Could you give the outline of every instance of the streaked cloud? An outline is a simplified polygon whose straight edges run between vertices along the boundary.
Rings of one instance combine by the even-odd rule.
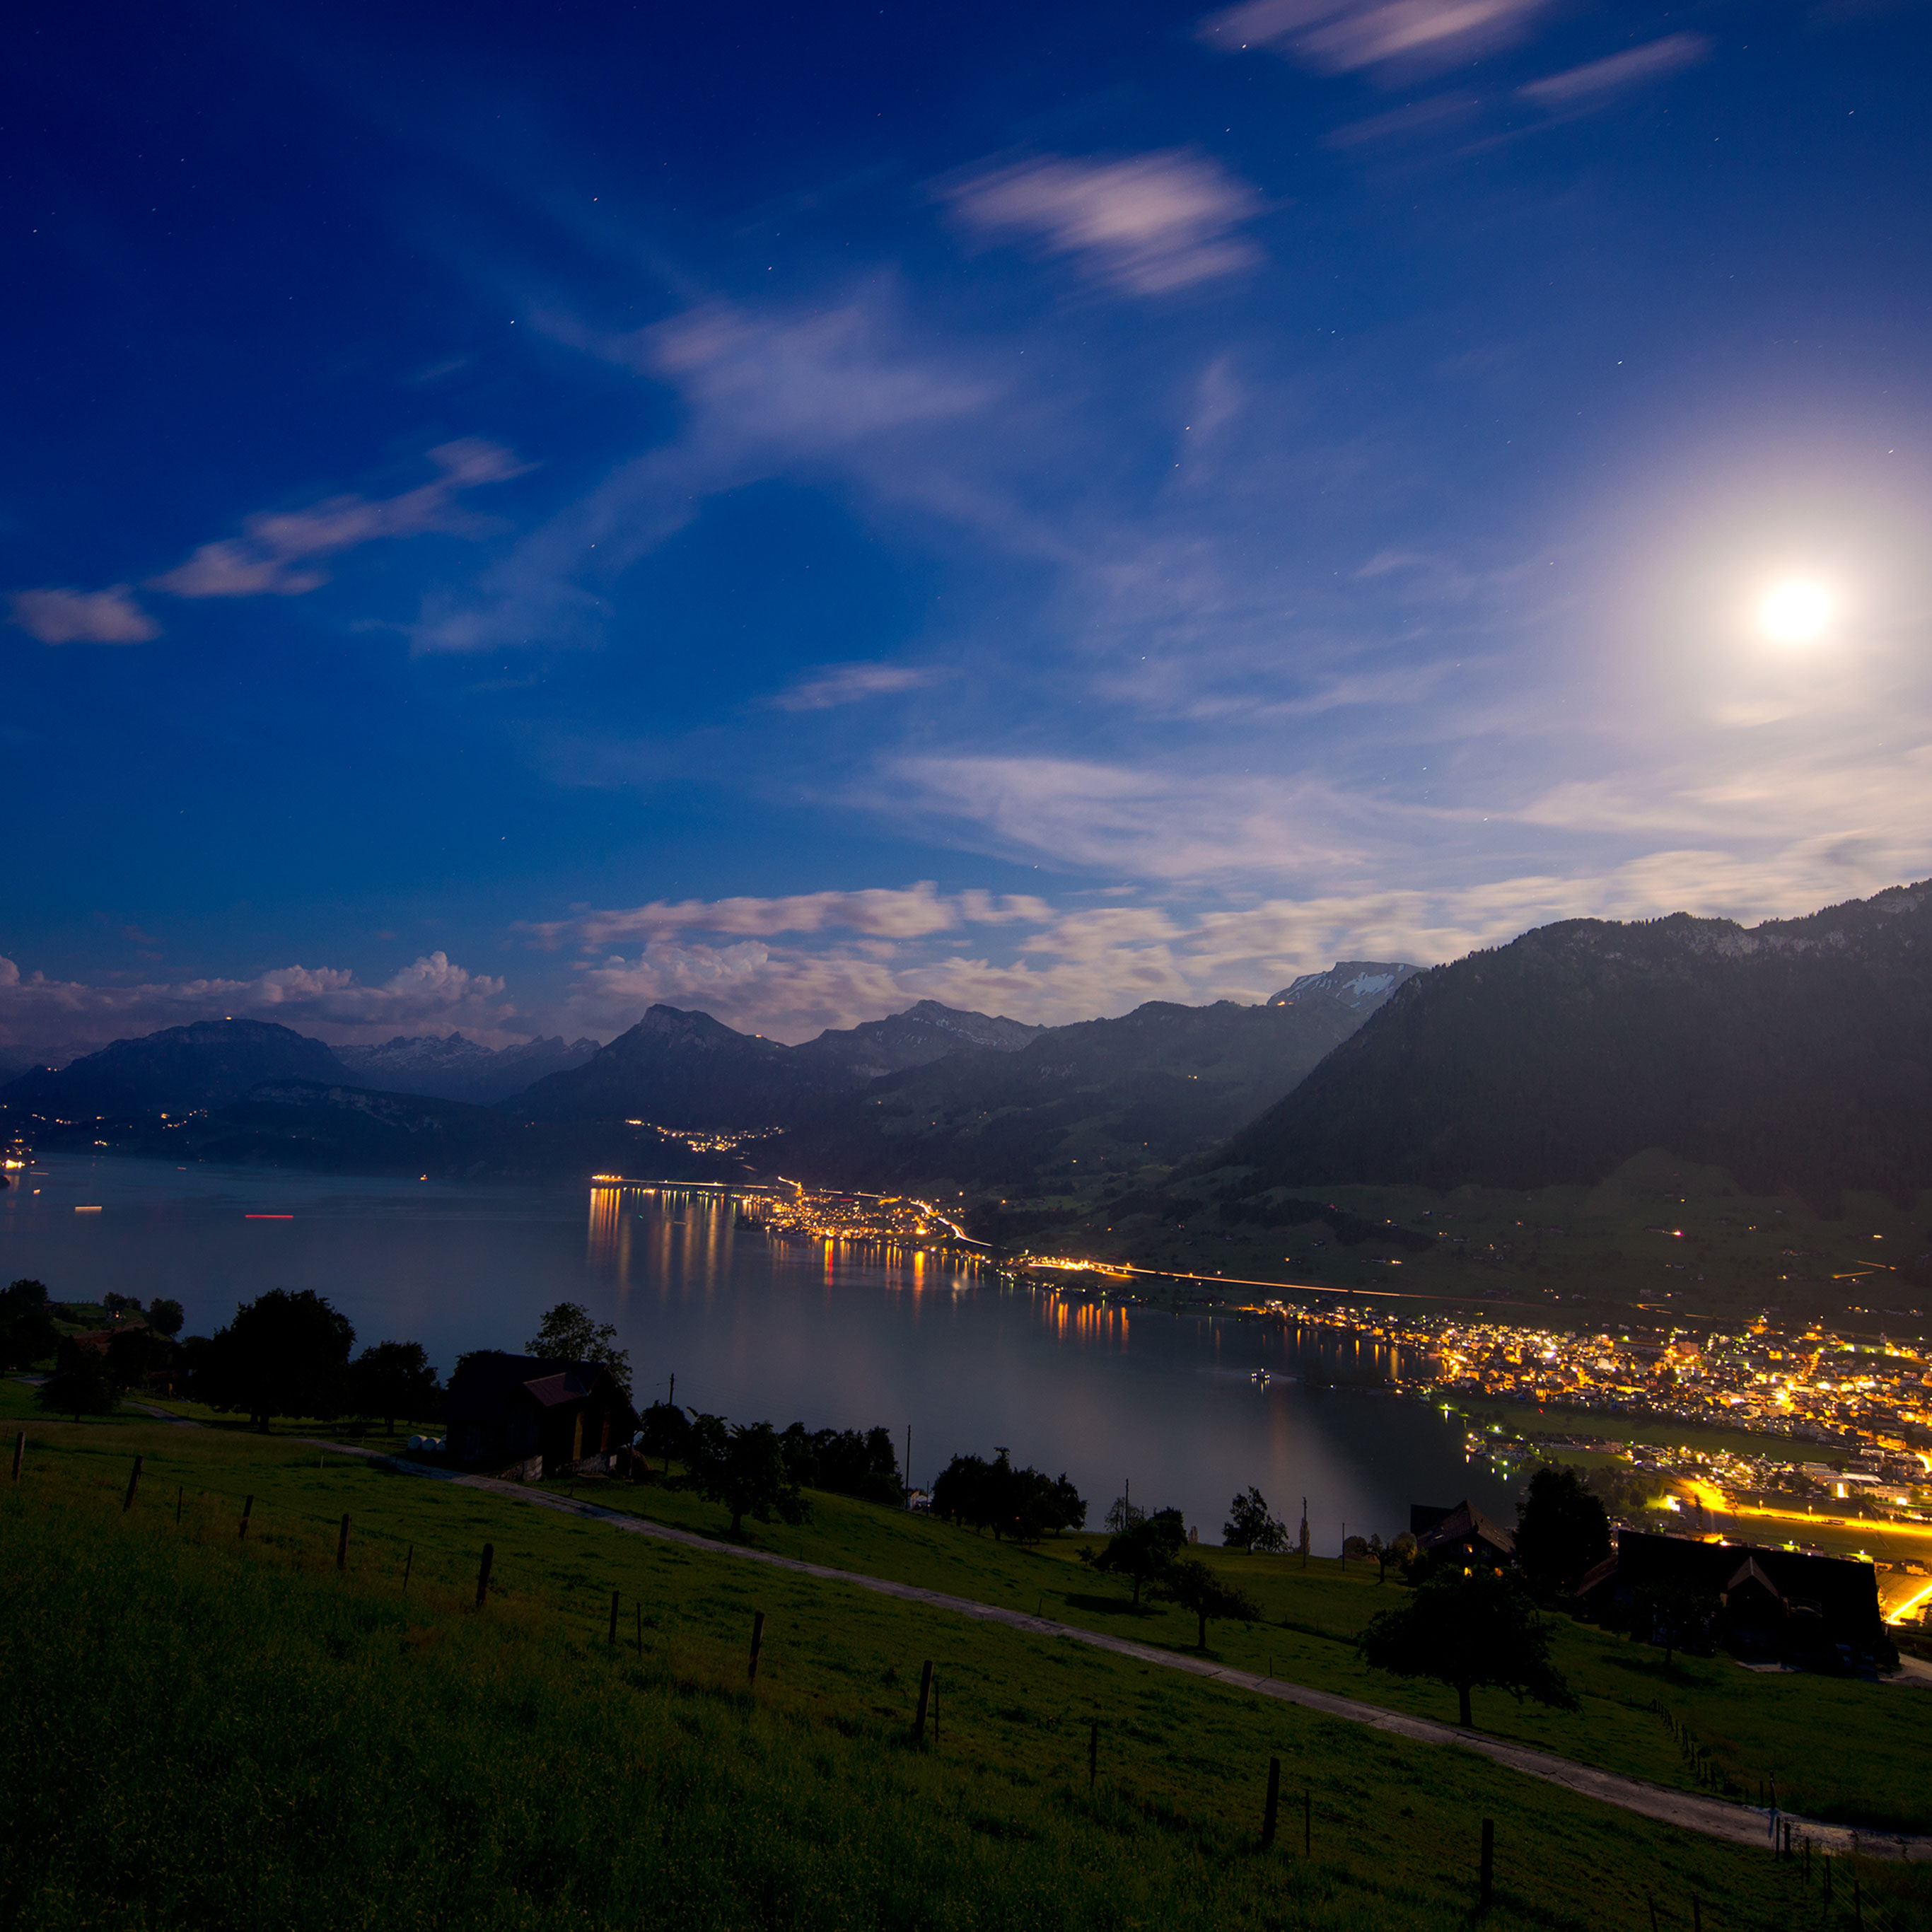
[[[932,881],[922,881],[907,888],[822,892],[776,898],[736,897],[711,901],[658,902],[625,910],[581,910],[566,920],[522,925],[518,928],[548,948],[571,944],[595,950],[622,938],[688,932],[766,936],[841,930],[900,940],[948,932],[963,924],[1001,925],[1021,921],[1043,923],[1053,916],[1045,902],[1025,896],[994,896],[980,890],[942,896]]]
[[[1258,191],[1208,155],[1193,149],[1172,149],[1114,160],[1043,156],[998,166],[944,184],[938,191],[962,223],[980,237],[1026,241],[1046,256],[1071,256],[1093,278],[1136,295],[1160,295],[1234,272],[1259,260],[1262,250],[1238,229],[1263,210]]]
[[[42,643],[56,645],[76,643],[130,644],[146,642],[160,634],[160,626],[134,601],[130,586],[124,584],[91,592],[64,587],[26,590],[12,594],[10,621]]]
[[[188,598],[302,595],[316,590],[329,580],[319,562],[373,541],[436,532],[475,537],[492,527],[460,508],[456,499],[465,490],[510,479],[527,470],[508,451],[483,440],[466,439],[438,446],[428,453],[442,474],[429,483],[385,500],[344,494],[297,512],[260,513],[244,520],[244,536],[205,544],[177,568],[151,580],[151,586]]]
[[[1705,35],[1679,32],[1636,47],[1553,74],[1521,87],[1517,91],[1521,96],[1546,108],[1565,108],[1589,104],[1696,63],[1707,56],[1712,44]]]
[[[1228,52],[1267,46],[1321,72],[1335,74],[1388,65],[1447,65],[1515,38],[1547,0],[1245,0],[1205,16],[1197,29],[1198,38]]]
[[[770,700],[776,709],[799,713],[825,710],[872,698],[922,688],[934,682],[939,674],[930,669],[876,663],[823,665],[787,687]]]

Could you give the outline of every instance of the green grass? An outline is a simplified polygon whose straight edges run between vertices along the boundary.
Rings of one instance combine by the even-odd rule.
[[[1771,1926],[1816,1903],[1787,1868],[1564,1794],[1457,1751],[1412,1744],[1078,1646],[619,1532],[604,1525],[304,1450],[296,1442],[117,1418],[104,1424],[32,1424],[24,1482],[0,1493],[0,1754],[10,1823],[0,1849],[0,1923],[67,1926],[586,1926],[674,1919],[703,1926],[1461,1926],[1468,1917],[1479,1820],[1498,1818],[1501,1926],[1646,1925],[1646,1894],[1679,1927],[1696,1891],[1719,1926]],[[758,1531],[760,1544],[1008,1603],[1040,1583],[1049,1612],[1185,1647],[1178,1618],[1114,1610],[1061,1551],[1022,1552],[860,1503],[820,1496],[816,1528]],[[1348,1645],[1354,1625],[1394,1587],[1250,1558],[1249,1581],[1303,1629],[1216,1629],[1214,1644],[1344,1690],[1376,1694]],[[1282,1756],[1294,1828],[1263,1856],[1255,1832],[1268,1754]],[[1874,1869],[1865,1891],[1900,1927],[1925,1922],[1921,1877]],[[912,1751],[905,1736],[925,1658],[938,1661],[941,1744]],[[1904,1716],[1905,1693],[1783,1679],[1802,1689]],[[758,1691],[746,1691],[746,1643],[758,1609],[769,1618]],[[687,1496],[650,1499],[714,1533],[722,1514]],[[477,1551],[496,1552],[489,1610],[472,1611]],[[1100,1784],[1086,1784],[1088,1723],[1101,1723]],[[1312,1795],[1314,1856],[1298,1848],[1298,1796]],[[134,1510],[119,1509],[134,1452],[146,1457]],[[341,1513],[353,1518],[348,1574],[334,1570]],[[1515,1706],[1493,1697],[1479,1717],[1520,1730]],[[621,1643],[604,1643],[611,1589],[622,1592]],[[1832,1710],[1792,1705],[1792,1721],[1822,1728]],[[235,1532],[244,1493],[257,1499],[245,1543]]]
[[[1715,1928],[1774,1926],[1817,1905],[1791,1867],[1596,1805],[1453,1750],[1414,1744],[1108,1655],[802,1576],[622,1535],[606,1526],[327,1456],[320,1468],[292,1441],[119,1421],[34,1424],[23,1483],[0,1490],[0,1768],[9,1808],[0,1853],[0,1921],[38,1928],[573,1926],[1460,1928],[1469,1921],[1480,1820],[1498,1821],[1497,1927],[1645,1927],[1653,1896],[1668,1927],[1684,1926],[1694,1893]],[[942,1572],[952,1532],[824,1498],[820,1535],[847,1550],[900,1550]],[[1926,1922],[1921,1874],[1870,1867],[1863,1877],[1868,1920],[1888,1928]],[[938,1665],[940,1742],[915,1750],[907,1735],[921,1661]],[[1281,1843],[1264,1854],[1256,1828],[1268,1755],[1282,1757],[1288,1798]],[[1044,1558],[986,1547],[952,1561],[953,1576],[1016,1582]],[[754,1610],[769,1616],[759,1683],[746,1689],[745,1649]],[[476,1552],[488,1539],[496,1552],[490,1606],[472,1610]],[[348,1572],[334,1570],[336,1524],[354,1517]],[[136,1507],[120,1508],[133,1452],[146,1458]],[[1089,1721],[1101,1724],[1101,1777],[1087,1785]],[[1298,1800],[1312,1796],[1313,1851],[1300,1852]],[[605,1642],[610,1590],[622,1592],[621,1642]],[[248,1540],[235,1535],[241,1494],[257,1498]],[[1348,1579],[1322,1601],[1373,1595]]]

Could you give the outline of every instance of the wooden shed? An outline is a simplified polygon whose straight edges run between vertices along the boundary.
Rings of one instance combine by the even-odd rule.
[[[458,1366],[443,1399],[448,1453],[463,1462],[485,1466],[524,1466],[539,1460],[542,1474],[554,1474],[628,1447],[638,1424],[633,1405],[607,1369],[598,1364],[485,1352],[466,1356]]]

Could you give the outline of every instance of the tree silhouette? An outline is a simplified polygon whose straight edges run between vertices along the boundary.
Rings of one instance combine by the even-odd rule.
[[[350,1367],[347,1378],[348,1399],[358,1414],[383,1416],[387,1434],[394,1435],[398,1414],[426,1420],[434,1414],[440,1392],[436,1372],[421,1343],[386,1341],[367,1347]]]
[[[545,1313],[537,1334],[526,1344],[526,1352],[538,1358],[590,1363],[605,1368],[628,1401],[632,1393],[632,1376],[628,1352],[616,1345],[616,1332],[613,1324],[595,1323],[589,1311],[580,1304],[566,1301],[556,1304]]]
[[[1460,1725],[1472,1726],[1471,1691],[1480,1685],[1501,1688],[1557,1708],[1574,1708],[1575,1699],[1550,1660],[1550,1633],[1518,1576],[1485,1564],[1466,1568],[1445,1564],[1418,1588],[1408,1603],[1372,1618],[1359,1640],[1364,1658],[1372,1666],[1406,1676],[1432,1678],[1456,1688]]]
[[[1231,1502],[1229,1518],[1222,1528],[1223,1545],[1248,1551],[1279,1552],[1288,1546],[1288,1533],[1285,1525],[1270,1516],[1266,1501],[1257,1488],[1252,1487],[1244,1495],[1237,1495]]]
[[[782,1441],[770,1423],[732,1425],[720,1417],[701,1414],[693,1417],[686,1450],[685,1484],[730,1510],[731,1534],[739,1534],[746,1514],[764,1523],[776,1519],[794,1525],[808,1520],[812,1508],[790,1474]]]
[[[32,1279],[19,1279],[0,1292],[0,1370],[10,1370],[27,1367],[56,1354],[60,1338],[50,1312],[48,1292],[43,1283]]]
[[[52,1414],[71,1415],[76,1424],[85,1414],[110,1414],[118,1406],[118,1393],[102,1352],[93,1348],[76,1348],[70,1346],[63,1348],[56,1372],[40,1385],[35,1394],[38,1404]]]
[[[1186,1546],[1185,1526],[1180,1511],[1168,1508],[1158,1512],[1112,1538],[1103,1551],[1096,1556],[1089,1546],[1081,1549],[1081,1561],[1102,1573],[1124,1575],[1132,1582],[1134,1606],[1140,1607],[1143,1586],[1164,1577]]]
[[[218,1331],[194,1355],[194,1394],[218,1409],[246,1412],[258,1429],[266,1433],[273,1414],[330,1418],[340,1412],[345,1370],[355,1338],[352,1324],[323,1298],[309,1290],[295,1292],[275,1288],[239,1306],[231,1324]]]
[[[1206,1650],[1209,1618],[1237,1618],[1249,1623],[1260,1618],[1262,1610],[1243,1592],[1225,1582],[1209,1565],[1198,1558],[1180,1556],[1151,1584],[1151,1594],[1196,1614],[1198,1622],[1198,1648]]]
[[[1553,1594],[1572,1593],[1586,1572],[1612,1552],[1608,1520],[1604,1504],[1576,1470],[1565,1467],[1546,1467],[1536,1470],[1520,1504],[1514,1547],[1517,1562],[1532,1584]]]

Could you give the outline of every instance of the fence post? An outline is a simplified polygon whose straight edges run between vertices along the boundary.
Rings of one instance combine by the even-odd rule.
[[[1701,1919],[1701,1899],[1694,1892],[1691,1902],[1692,1908],[1693,1932],[1702,1932]]]
[[[350,1537],[351,1518],[346,1512],[340,1519],[337,1556],[337,1567],[339,1573],[346,1570],[346,1554]]]
[[[932,1682],[933,1665],[929,1659],[923,1663],[916,1716],[912,1735],[914,1743],[922,1742]]]
[[[238,1540],[244,1539],[248,1532],[254,1498],[251,1493],[245,1498],[244,1508],[241,1516],[238,1532]]]
[[[403,1592],[406,1594],[409,1586],[413,1559],[413,1545],[411,1542],[407,1549],[402,1586]]]
[[[1658,1925],[1654,1896],[1646,1893],[1646,1899],[1651,1926],[1651,1932],[1658,1932]]]
[[[1492,1900],[1494,1843],[1494,1821],[1486,1817],[1481,1822],[1479,1909],[1486,1910]]]
[[[754,1684],[757,1677],[766,1613],[760,1611],[755,1612],[748,1664],[748,1684]],[[924,1700],[922,1694],[921,1707],[922,1720],[924,1710]],[[932,1666],[928,1664],[926,1668],[928,1681]]]
[[[178,1486],[176,1510],[175,1517],[175,1522],[178,1527],[182,1520],[183,1501],[184,1492],[182,1486]]]
[[[641,1659],[643,1654],[641,1622],[641,1605],[640,1601],[634,1606],[636,1622],[636,1646],[638,1654]]]
[[[475,1607],[479,1611],[485,1606],[494,1556],[494,1544],[487,1542],[482,1548],[476,1589]]]
[[[608,1639],[608,1645],[614,1648],[616,1642],[620,1593],[614,1588],[612,1593],[609,1616]]]
[[[1280,1778],[1280,1762],[1278,1756],[1271,1756],[1269,1761],[1262,1839],[1264,1850],[1271,1848],[1276,1838]]]
[[[1852,1870],[1853,1886],[1853,1910],[1855,1932],[1863,1932],[1861,1892],[1859,1876],[1855,1865]]]
[[[1094,1788],[1096,1780],[1097,1767],[1098,1726],[1097,1719],[1090,1721],[1089,1772],[1090,1790]]]
[[[26,1435],[22,1428],[16,1432],[11,1466],[11,1480],[16,1484],[20,1479]]]
[[[135,1457],[124,1498],[124,1514],[131,1508],[135,1501],[144,1457],[138,1454]]]

